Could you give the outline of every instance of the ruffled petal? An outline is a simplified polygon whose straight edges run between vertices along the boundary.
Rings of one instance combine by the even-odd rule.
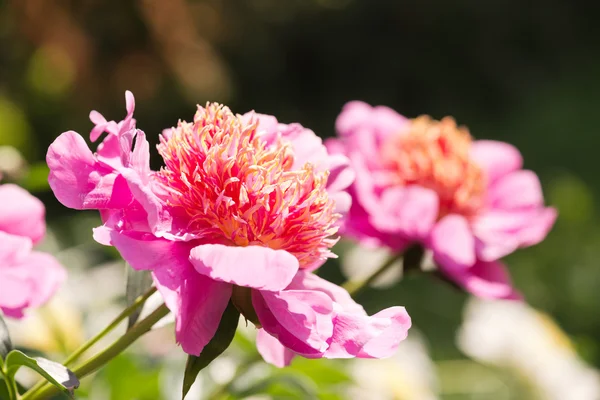
[[[475,251],[475,239],[468,222],[465,217],[454,214],[450,214],[441,219],[434,227],[429,238],[429,246],[434,254],[434,260],[443,269],[465,268],[472,266],[476,262]]]
[[[283,345],[300,354],[311,354],[320,353],[326,350],[328,346],[327,342],[333,331],[333,303],[329,297],[321,292],[306,290],[286,290],[281,292],[253,291],[252,301],[259,320],[264,329],[279,340]]]
[[[272,336],[263,329],[259,329],[256,338],[256,343],[258,351],[265,361],[277,367],[282,368],[289,365],[295,355],[295,353],[284,346],[274,337]]]
[[[275,291],[282,290],[289,284],[298,270],[299,266],[298,260],[291,254],[283,250],[275,250],[265,247],[258,246],[236,247],[217,244],[207,244],[195,247],[191,252],[190,257],[191,262],[199,273],[209,276],[213,279],[241,286],[250,287],[255,289]]]
[[[497,179],[509,173],[517,170],[521,168],[523,163],[522,157],[519,151],[513,146],[507,143],[503,142],[487,140],[479,140],[472,143],[470,155],[473,160],[482,167],[489,182],[493,182]]]
[[[70,208],[81,209],[95,209],[123,207],[131,202],[131,194],[126,185],[117,185],[116,181],[117,176],[112,170],[97,163],[93,155],[82,137],[73,131],[69,131],[60,135],[50,146],[46,158],[50,171],[48,180],[51,188],[59,201],[64,205]]]
[[[300,271],[289,288],[317,291],[327,295],[334,301],[334,330],[327,349],[324,353],[318,356],[329,358],[381,358],[390,356],[395,352],[400,342],[406,338],[407,332],[411,325],[411,320],[403,307],[392,307],[384,310],[372,316],[368,316],[361,305],[355,302],[346,290],[311,273]]]

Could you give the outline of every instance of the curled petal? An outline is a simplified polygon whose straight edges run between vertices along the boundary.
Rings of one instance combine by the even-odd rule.
[[[324,351],[328,348],[327,340],[331,337],[333,330],[332,314],[333,310],[333,304],[330,298],[324,294],[316,291],[304,290],[287,290],[279,292],[254,291],[252,298],[254,307],[262,327],[269,333],[278,339],[283,345],[300,354],[316,354]]]
[[[131,194],[126,186],[116,184],[117,175],[110,169],[103,166],[98,163],[82,137],[73,131],[62,133],[49,147],[46,159],[50,170],[49,177],[49,184],[58,200],[64,205],[70,208],[81,209],[98,209],[125,206],[131,202]]]
[[[236,247],[217,244],[208,244],[195,247],[190,253],[190,260],[198,272],[220,281],[261,290],[277,291],[282,290],[291,282],[299,267],[298,260],[291,254],[283,250],[274,250],[269,248],[258,246]]]

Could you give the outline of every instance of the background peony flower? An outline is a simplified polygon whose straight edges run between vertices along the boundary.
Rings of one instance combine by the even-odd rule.
[[[175,315],[177,339],[186,353],[198,355],[215,334],[224,310],[230,301],[269,338],[285,349],[307,357],[383,357],[391,354],[405,335],[411,321],[403,307],[393,307],[370,317],[342,289],[320,279],[310,272],[334,256],[330,249],[335,244],[339,217],[350,208],[350,196],[344,191],[354,178],[345,155],[329,155],[320,138],[299,124],[280,124],[274,117],[258,114],[234,115],[228,108],[215,104],[199,107],[192,123],[180,122],[177,127],[164,130],[157,148],[165,163],[159,171],[151,171],[149,165],[149,146],[143,132],[135,128],[133,95],[127,92],[127,117],[120,123],[108,122],[95,111],[89,116],[97,124],[90,136],[94,142],[104,130],[108,133],[94,154],[76,132],[64,132],[50,147],[47,157],[50,173],[50,185],[59,200],[71,208],[100,210],[104,225],[94,231],[94,238],[101,243],[114,246],[134,269],[152,271],[154,281],[166,304]]]
[[[15,318],[23,317],[25,309],[38,307],[47,302],[66,278],[66,272],[54,257],[48,254],[31,250],[33,244],[39,242],[45,233],[45,210],[43,204],[36,198],[23,189],[13,184],[5,184],[0,186],[0,249],[0,310],[7,316]]]
[[[329,152],[348,155],[357,176],[349,191],[354,199],[342,233],[372,247],[387,246],[397,253],[418,242],[432,251],[434,260],[442,272],[474,295],[495,298],[514,298],[519,296],[512,287],[505,266],[497,260],[519,248],[536,244],[544,239],[556,219],[556,209],[544,206],[540,183],[534,172],[522,169],[522,158],[517,149],[507,143],[485,140],[473,141],[466,128],[458,127],[450,117],[438,122],[425,116],[410,120],[386,107],[373,107],[361,102],[351,102],[345,106],[336,123],[339,138],[327,141]]]

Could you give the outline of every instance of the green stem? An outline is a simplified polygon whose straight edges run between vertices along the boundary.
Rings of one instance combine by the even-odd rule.
[[[149,297],[156,292],[156,288],[152,286],[148,291],[138,298],[129,306],[125,309],[103,330],[80,347],[65,360],[63,365],[68,366],[76,361],[84,353],[113,330],[124,320],[134,313],[138,308],[142,306]]]
[[[79,359],[79,357],[112,331],[124,320],[134,313],[138,308],[142,306],[149,297],[156,292],[156,287],[151,287],[147,292],[140,296],[130,305],[126,308],[102,331],[79,347],[76,351],[69,355],[62,365],[69,366]],[[42,380],[32,387],[27,393],[31,395],[35,393],[47,383]]]
[[[9,400],[18,400],[18,391],[15,379],[8,374],[3,368],[0,368],[0,373],[4,378],[4,382],[5,380],[7,391],[8,389]]]
[[[74,369],[73,373],[80,379],[93,373],[120,354],[126,349],[135,341],[150,330],[157,322],[169,313],[169,309],[163,304],[144,319],[140,321],[111,345],[98,354]],[[39,391],[35,392],[31,390],[24,395],[22,400],[46,399],[60,392],[60,389],[46,382]]]
[[[365,289],[371,284],[379,277],[393,266],[396,261],[402,257],[402,253],[397,253],[399,254],[394,254],[388,258],[385,263],[371,275],[367,278],[360,281],[354,281],[350,280],[341,286],[344,288],[354,297]]]

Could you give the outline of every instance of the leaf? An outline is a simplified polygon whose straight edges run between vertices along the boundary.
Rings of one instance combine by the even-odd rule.
[[[231,301],[230,301],[222,317],[218,328],[214,336],[211,340],[204,348],[199,357],[189,355],[187,361],[185,371],[183,384],[182,399],[184,399],[196,379],[198,373],[208,365],[228,348],[234,338],[240,315],[240,313]]]
[[[21,366],[25,366],[37,372],[49,382],[61,389],[72,397],[73,390],[79,388],[79,381],[74,373],[61,364],[40,357],[32,358],[17,350],[12,350],[7,356],[5,362],[5,367],[8,373],[9,379],[14,379],[15,374]]]
[[[10,338],[8,329],[1,315],[0,316],[0,359],[4,359],[7,355],[12,349],[12,343]]]
[[[134,303],[137,298],[147,292],[152,285],[153,281],[150,271],[137,271],[127,264],[127,276],[126,295],[127,307]],[[129,316],[127,329],[130,329],[137,321],[142,311],[142,307],[141,306]]]

